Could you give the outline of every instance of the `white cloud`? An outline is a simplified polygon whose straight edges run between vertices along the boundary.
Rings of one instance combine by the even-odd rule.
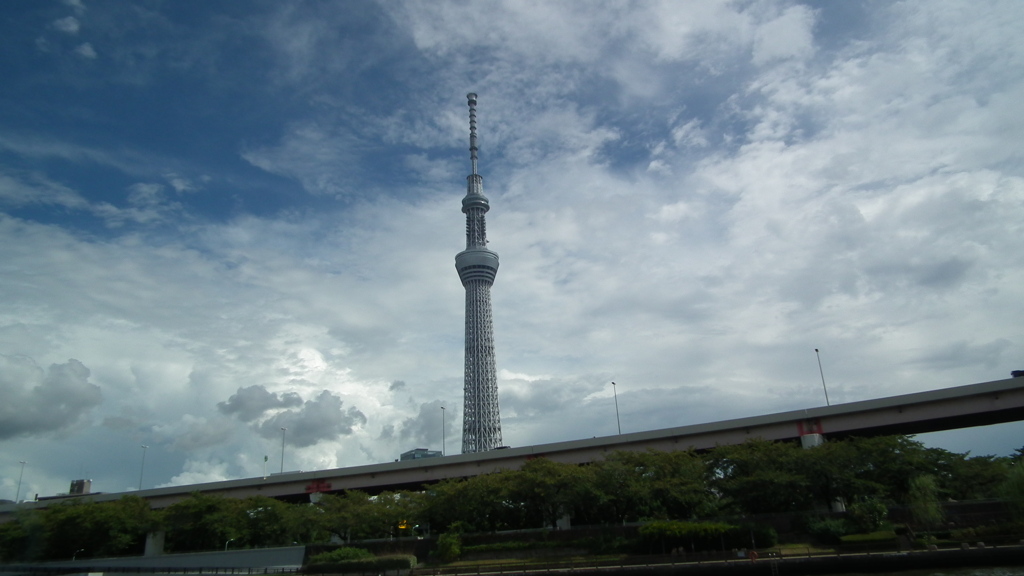
[[[264,170],[297,179],[310,194],[344,197],[355,193],[353,172],[357,171],[358,157],[355,149],[359,146],[358,138],[344,134],[332,134],[323,127],[312,124],[302,124],[291,128],[278,146],[256,148],[244,151],[242,155],[247,161]]]
[[[90,42],[86,42],[77,46],[74,50],[75,53],[84,58],[89,59],[97,59],[97,53]]]
[[[74,35],[80,30],[80,23],[77,18],[71,16],[70,16],[56,20],[52,23],[52,27],[57,30],[66,33]]]
[[[80,0],[63,0],[64,4],[70,7],[74,10],[76,14],[81,15],[85,12],[86,8],[85,4]]]
[[[782,14],[760,26],[755,33],[752,61],[756,65],[761,66],[773,61],[785,59],[806,59],[813,54],[813,33],[814,15],[812,10],[805,6],[789,6]]]
[[[185,464],[183,471],[171,478],[169,482],[161,484],[155,487],[179,486],[228,480],[233,478],[229,471],[228,463],[220,460],[202,461],[189,459]],[[130,491],[136,487],[127,487],[124,491]]]

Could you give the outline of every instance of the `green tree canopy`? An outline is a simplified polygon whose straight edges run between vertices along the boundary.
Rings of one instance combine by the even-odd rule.
[[[194,492],[191,496],[164,509],[164,524],[166,531],[166,547],[168,551],[179,552],[188,552],[223,549],[230,541],[235,541],[244,537],[246,528],[243,501]]]

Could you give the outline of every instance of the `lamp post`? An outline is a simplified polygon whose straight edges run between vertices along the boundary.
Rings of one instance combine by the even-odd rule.
[[[445,454],[445,439],[446,435],[445,426],[445,407],[441,405],[442,425],[442,456],[446,455]]]
[[[22,484],[23,475],[25,466],[27,462],[25,461],[19,461],[21,468],[17,488],[16,497],[14,501],[16,505],[19,501],[20,495],[20,491]]]
[[[619,409],[617,401],[616,383],[613,380],[612,384],[613,388],[613,394],[615,402],[616,416],[616,420],[617,424],[618,434],[621,435],[621,426],[619,416]]]
[[[140,468],[140,472],[139,485],[138,489],[140,490],[142,489],[143,477],[145,461],[146,452],[149,446],[145,445],[141,445],[142,451],[142,456]]]
[[[284,468],[285,446],[285,440],[287,428],[285,427],[281,427],[282,434],[281,455],[281,466],[280,471],[283,475]]]
[[[227,540],[225,543],[224,551],[226,552],[228,550],[228,546],[231,542],[235,540],[234,538]]]
[[[830,404],[822,368],[820,357],[819,349],[816,348],[815,351],[819,367],[819,373],[820,373],[824,391],[827,406],[830,406]]]

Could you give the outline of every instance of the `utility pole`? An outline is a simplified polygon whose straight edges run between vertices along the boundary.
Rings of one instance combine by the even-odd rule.
[[[282,434],[281,455],[281,464],[280,471],[283,475],[284,468],[285,448],[285,440],[287,428],[285,427],[281,427]]]
[[[820,357],[819,349],[815,348],[815,352],[817,357],[819,368],[825,396],[827,406],[830,406],[830,404],[822,368]]]
[[[613,394],[615,402],[616,416],[616,420],[617,424],[618,434],[621,435],[621,426],[619,416],[619,409],[617,401],[616,383],[613,380],[612,384],[613,388]]]
[[[140,468],[140,472],[139,485],[138,489],[140,490],[142,489],[144,468],[145,462],[145,458],[148,447],[147,445],[142,445],[142,456]]]

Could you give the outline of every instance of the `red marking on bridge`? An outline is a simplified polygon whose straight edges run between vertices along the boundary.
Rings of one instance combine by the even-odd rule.
[[[331,483],[320,480],[315,480],[310,484],[305,487],[305,493],[313,493],[326,492],[332,489]]]
[[[820,419],[814,417],[814,419],[798,421],[797,424],[799,436],[803,436],[807,434],[823,434],[823,428]]]

